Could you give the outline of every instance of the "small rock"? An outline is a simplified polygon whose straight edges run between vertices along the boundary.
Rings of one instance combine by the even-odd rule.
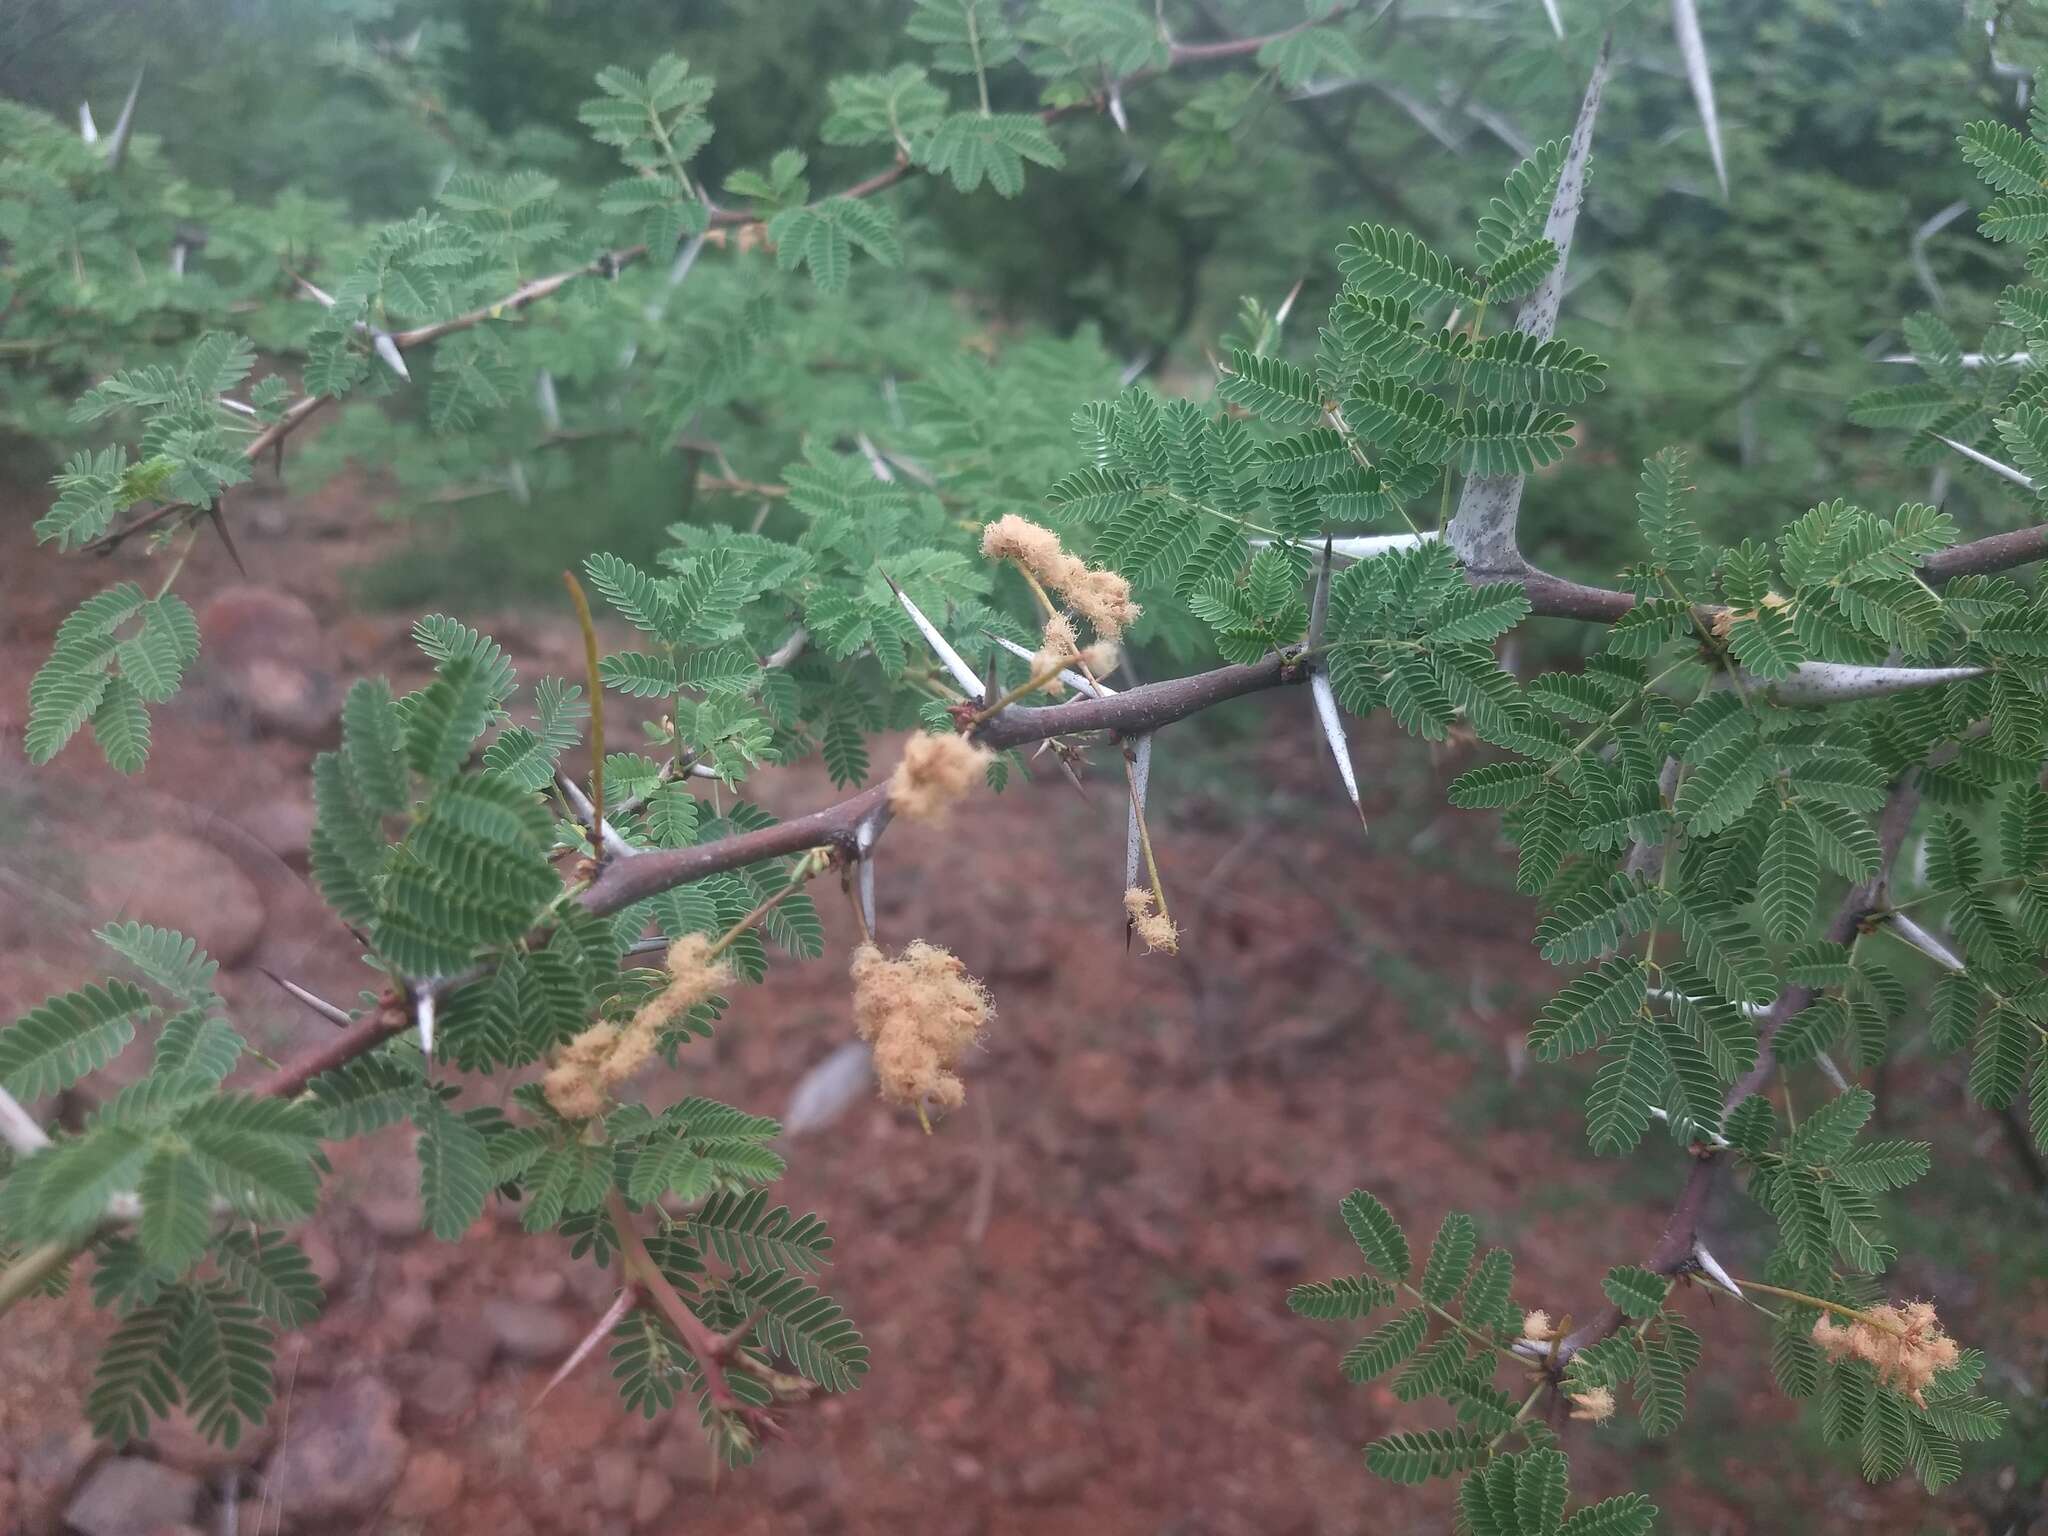
[[[196,1512],[201,1492],[200,1480],[186,1472],[136,1457],[114,1457],[103,1462],[89,1475],[65,1510],[65,1522],[82,1536],[151,1536],[165,1526],[189,1522]]]
[[[301,788],[295,788],[259,801],[237,813],[235,820],[269,851],[287,862],[303,867],[308,855],[310,839],[315,825],[315,809],[309,792]]]
[[[85,1467],[100,1448],[90,1429],[82,1423],[17,1438],[11,1448],[14,1454],[14,1500],[20,1529],[35,1530],[56,1523],[56,1515]],[[0,1530],[12,1531],[18,1526],[0,1524]]]
[[[1058,1091],[1070,1110],[1086,1123],[1099,1128],[1113,1126],[1130,1116],[1134,1103],[1129,1063],[1123,1055],[1104,1051],[1080,1051],[1063,1058],[1057,1074]]]
[[[637,1490],[637,1469],[632,1457],[621,1451],[609,1450],[597,1454],[593,1464],[593,1483],[597,1501],[602,1508],[614,1514],[623,1512],[633,1503]]]
[[[653,1468],[642,1470],[636,1482],[632,1513],[635,1526],[646,1526],[658,1519],[668,1508],[674,1497],[674,1485],[668,1477]]]
[[[567,1290],[567,1281],[559,1271],[534,1269],[514,1277],[508,1288],[513,1297],[524,1302],[544,1304],[560,1301]]]
[[[1305,1265],[1305,1255],[1300,1244],[1288,1238],[1281,1238],[1266,1243],[1257,1252],[1257,1262],[1262,1272],[1275,1277],[1283,1277],[1299,1273]]]
[[[425,1518],[445,1512],[459,1500],[464,1481],[464,1467],[457,1458],[442,1450],[422,1449],[411,1454],[390,1506],[391,1517],[401,1520]]]
[[[393,1359],[387,1371],[402,1397],[405,1418],[443,1425],[461,1418],[473,1405],[478,1386],[476,1373],[462,1361],[437,1355],[411,1354]]]
[[[1052,1453],[1029,1463],[1016,1477],[1015,1494],[1020,1501],[1033,1504],[1063,1503],[1077,1494],[1098,1465],[1095,1453],[1076,1449]]]
[[[458,1364],[479,1377],[487,1372],[498,1351],[498,1335],[482,1318],[463,1313],[442,1320],[436,1329],[432,1341],[434,1353],[441,1358]]]
[[[563,1308],[500,1298],[486,1302],[480,1313],[506,1354],[521,1361],[556,1361],[572,1349],[583,1331],[576,1317]]]
[[[147,1443],[158,1459],[169,1466],[204,1477],[231,1468],[252,1465],[261,1460],[273,1441],[275,1424],[270,1420],[247,1426],[234,1447],[228,1448],[206,1437],[181,1407],[152,1424]]]
[[[199,615],[203,651],[209,667],[231,696],[263,727],[309,745],[326,745],[333,737],[343,697],[332,649],[316,616],[305,603],[283,592],[252,585],[235,585],[219,591]]]
[[[422,1229],[422,1207],[418,1191],[409,1186],[364,1195],[357,1203],[357,1209],[373,1232],[382,1237],[395,1239],[419,1237]]]
[[[252,952],[263,931],[265,916],[259,890],[227,855],[200,841],[159,830],[132,841],[107,846],[92,857],[86,881],[86,904],[97,919],[130,919],[177,931],[195,940],[225,969],[232,969]]]
[[[301,1402],[293,1418],[291,1435],[266,1465],[264,1491],[283,1513],[289,1527],[364,1516],[379,1508],[401,1477],[409,1445],[398,1425],[400,1398],[390,1387],[374,1377],[358,1376],[336,1384]]]

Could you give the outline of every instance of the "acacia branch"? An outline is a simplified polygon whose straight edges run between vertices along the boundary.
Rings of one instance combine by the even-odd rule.
[[[1891,868],[1921,801],[1915,773],[1910,772],[1893,785],[1877,825],[1881,854],[1876,874],[1846,891],[1825,933],[1827,941],[1847,946],[1871,915],[1885,910]],[[1659,1238],[1641,1262],[1643,1267],[1665,1276],[1676,1276],[1694,1265],[1702,1218],[1730,1155],[1726,1148],[1700,1148]],[[1758,1060],[1729,1090],[1723,1104],[1729,1109],[1763,1089],[1778,1066],[1771,1043],[1782,1027],[1814,1001],[1815,989],[1795,984],[1786,988],[1758,1020]],[[1612,1335],[1626,1322],[1626,1314],[1611,1304],[1559,1342],[1552,1356],[1553,1369],[1560,1372],[1577,1352]]]

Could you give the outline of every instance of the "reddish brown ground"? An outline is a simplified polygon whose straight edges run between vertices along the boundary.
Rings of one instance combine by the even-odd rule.
[[[414,1233],[410,1149],[396,1133],[343,1151],[308,1247],[332,1277],[328,1314],[281,1349],[281,1395],[301,1408],[349,1377],[379,1377],[403,1398],[396,1450],[409,1464],[393,1503],[319,1526],[298,1522],[284,1487],[287,1528],[486,1535],[622,1529],[882,1533],[1168,1532],[1219,1536],[1443,1530],[1448,1489],[1400,1490],[1367,1477],[1358,1447],[1378,1434],[1423,1423],[1381,1386],[1350,1388],[1335,1367],[1355,1328],[1298,1321],[1282,1303],[1289,1283],[1356,1264],[1334,1209],[1348,1188],[1370,1185],[1423,1240],[1453,1204],[1519,1257],[1518,1300],[1581,1313],[1597,1303],[1599,1272],[1644,1250],[1682,1173],[1677,1153],[1650,1146],[1624,1184],[1580,1154],[1575,1079],[1523,1066],[1517,1042],[1550,974],[1528,945],[1529,908],[1500,887],[1461,875],[1502,859],[1487,818],[1439,816],[1438,767],[1373,731],[1357,744],[1376,827],[1361,837],[1307,734],[1305,700],[1279,698],[1234,706],[1256,728],[1227,751],[1188,753],[1163,775],[1158,836],[1187,951],[1179,960],[1126,954],[1118,902],[1123,797],[1101,771],[1086,802],[1054,774],[974,805],[947,830],[893,829],[881,859],[881,936],[948,944],[996,991],[1000,1016],[970,1074],[970,1106],[931,1137],[880,1103],[862,1102],[827,1132],[794,1142],[781,1199],[827,1216],[841,1240],[828,1284],[866,1328],[875,1368],[859,1394],[795,1408],[788,1442],[714,1489],[693,1422],[627,1418],[597,1358],[535,1408],[561,1347],[610,1301],[607,1278],[496,1216],[453,1246]],[[0,580],[0,1005],[16,1009],[101,970],[73,901],[76,850],[164,815],[220,843],[205,814],[248,819],[299,793],[310,748],[253,734],[204,681],[159,717],[156,758],[139,784],[117,781],[86,746],[33,773],[18,757],[27,676],[77,593],[142,565],[28,556],[24,518],[7,526]],[[1695,1297],[1714,1383],[1679,1442],[1643,1450],[1630,1430],[1568,1433],[1586,1496],[1649,1480],[1680,1531],[1978,1528],[1964,1502],[1933,1508],[1911,1488],[1868,1491],[1841,1460],[1820,1461],[1765,1377],[1759,1328]],[[693,1090],[777,1114],[798,1078],[846,1037],[846,912],[827,900],[828,958],[779,966],[653,1096]],[[73,1297],[16,1311],[0,1330],[0,1528],[78,1468],[78,1410],[103,1320]],[[252,578],[300,593],[322,614],[348,673],[412,668],[401,619],[350,613],[342,573],[395,536],[365,528],[360,503],[340,492],[241,523]],[[258,960],[342,997],[363,981],[346,940],[287,864],[236,851],[270,903]],[[305,1047],[326,1029],[246,966],[224,979],[244,1030],[273,1054]],[[574,635],[561,621],[468,613],[534,669],[573,670]],[[2045,1282],[2014,1302],[1976,1293],[2038,1381]],[[484,1309],[506,1298],[528,1303],[538,1359],[508,1359]],[[762,797],[783,812],[823,803],[831,787],[807,768],[766,777]],[[208,545],[180,584],[198,600],[236,578]],[[1738,1269],[1755,1248],[1731,1234],[1724,1257]],[[251,1476],[240,1529],[256,1529]]]

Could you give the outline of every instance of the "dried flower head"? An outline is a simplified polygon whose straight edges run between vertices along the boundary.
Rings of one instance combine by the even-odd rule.
[[[1606,1422],[1612,1418],[1616,1410],[1616,1401],[1612,1390],[1605,1386],[1598,1386],[1581,1393],[1570,1394],[1574,1406],[1570,1413],[1572,1419],[1598,1424]]]
[[[555,1063],[542,1079],[543,1092],[555,1111],[568,1119],[587,1119],[602,1113],[608,1098],[599,1072],[620,1035],[617,1025],[601,1022],[586,1029],[559,1048]]]
[[[1045,665],[1056,664],[1062,665],[1072,662],[1080,653],[1079,639],[1071,619],[1063,613],[1055,613],[1046,620],[1036,663]]]
[[[1553,1321],[1547,1311],[1542,1309],[1534,1309],[1525,1313],[1522,1324],[1522,1338],[1539,1343],[1551,1339],[1554,1335]]]
[[[566,1118],[583,1119],[602,1113],[611,1091],[633,1077],[657,1051],[662,1033],[688,1010],[708,1000],[731,982],[730,969],[711,958],[711,941],[702,934],[687,934],[672,942],[665,959],[670,978],[661,991],[644,1002],[624,1029],[612,1023],[598,1023],[578,1034],[558,1051],[555,1063],[543,1078],[543,1091],[552,1107]]]
[[[963,736],[950,733],[923,733],[910,738],[890,781],[889,798],[894,812],[911,820],[934,822],[943,820],[953,804],[981,781],[992,754]]]
[[[892,960],[870,942],[855,949],[850,970],[854,984],[854,1021],[858,1035],[871,1043],[881,1095],[890,1102],[916,1106],[927,1102],[948,1110],[964,1100],[964,1086],[955,1069],[965,1052],[979,1037],[994,1012],[989,993],[948,950],[914,941]]]
[[[1887,1304],[1866,1309],[1853,1322],[1838,1322],[1825,1314],[1816,1319],[1811,1338],[1831,1360],[1860,1359],[1873,1365],[1879,1381],[1924,1407],[1924,1391],[1942,1371],[1958,1363],[1960,1346],[1943,1332],[1932,1303],[1912,1302],[1902,1306]]]
[[[1086,618],[1100,638],[1118,641],[1125,629],[1139,617],[1143,609],[1133,600],[1129,580],[1113,570],[1089,567],[1085,561],[1065,551],[1056,533],[1016,514],[1008,514],[984,527],[982,548],[985,558],[1014,560]]]
[[[1082,651],[1078,659],[1090,676],[1100,679],[1115,671],[1121,662],[1120,647],[1110,640],[1098,640]]]
[[[1033,676],[1051,674],[1039,690],[1056,697],[1064,692],[1064,685],[1056,673],[1073,662],[1080,656],[1079,640],[1071,619],[1064,614],[1055,614],[1047,619],[1040,647],[1031,660],[1030,669]]]
[[[1143,887],[1133,886],[1125,891],[1124,904],[1134,930],[1149,952],[1178,953],[1178,930],[1166,913],[1153,911],[1153,892]]]

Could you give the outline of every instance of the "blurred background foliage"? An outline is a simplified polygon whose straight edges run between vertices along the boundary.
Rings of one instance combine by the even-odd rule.
[[[1968,336],[1990,321],[2009,265],[1953,204],[1976,197],[1954,141],[1967,118],[2024,118],[2025,14],[1936,0],[1715,0],[1701,7],[1726,149],[1729,192],[1719,190],[1663,4],[1560,0],[1561,41],[1538,0],[1390,0],[1354,9],[1335,28],[1349,46],[1291,66],[1182,67],[1127,94],[1128,133],[1090,112],[1055,126],[1068,165],[1009,200],[912,179],[895,190],[908,261],[828,299],[760,254],[712,253],[671,305],[656,271],[564,297],[616,323],[528,336],[558,381],[567,429],[536,453],[536,404],[521,393],[497,435],[415,432],[416,393],[358,399],[300,455],[294,486],[355,459],[384,467],[391,507],[420,519],[420,538],[497,592],[540,587],[567,558],[599,546],[644,555],[672,517],[750,520],[755,506],[690,494],[687,474],[714,446],[737,477],[771,482],[805,440],[935,451],[934,426],[901,398],[941,360],[996,358],[1007,457],[990,468],[990,494],[1030,501],[1064,463],[1065,414],[1129,376],[1206,397],[1223,340],[1303,286],[1281,350],[1309,355],[1344,226],[1365,219],[1405,225],[1455,252],[1500,176],[1533,144],[1566,131],[1598,38],[1611,28],[1618,59],[1562,333],[1609,361],[1608,388],[1579,411],[1582,448],[1532,487],[1523,526],[1532,557],[1575,572],[1609,572],[1630,556],[1635,467],[1665,443],[1688,446],[1715,535],[1770,529],[1814,501],[1846,493],[1881,505],[1929,494],[1927,472],[1899,467],[1896,441],[1846,424],[1850,396],[1911,375],[1893,363],[1902,315],[1931,308]],[[716,80],[714,137],[697,162],[710,188],[790,147],[805,153],[818,192],[875,171],[876,152],[821,142],[830,80],[924,56],[903,34],[909,0],[735,0],[679,6],[654,0],[26,0],[0,15],[0,93],[14,102],[0,149],[0,204],[21,196],[22,163],[53,154],[28,129],[74,135],[79,102],[92,101],[104,133],[141,69],[137,139],[120,196],[209,233],[186,281],[159,274],[144,297],[84,338],[37,336],[24,312],[0,321],[11,377],[0,388],[0,427],[38,441],[9,455],[30,480],[80,435],[61,416],[68,394],[141,343],[177,344],[221,319],[282,347],[297,299],[281,267],[340,270],[368,225],[428,205],[454,171],[531,168],[559,177],[572,231],[576,194],[609,174],[574,115],[598,67],[674,49]],[[664,401],[660,373],[689,357],[693,325],[772,288],[804,325],[770,338],[730,396]],[[1168,0],[1162,12],[1177,41],[1278,30],[1303,19],[1301,0]],[[990,76],[997,110],[1038,107],[1042,80],[1016,62]],[[1993,523],[2013,515],[1936,470],[1935,496]],[[376,584],[395,603],[423,598],[416,565]],[[611,343],[641,351],[639,371],[608,370]],[[588,260],[579,232],[558,253]]]

